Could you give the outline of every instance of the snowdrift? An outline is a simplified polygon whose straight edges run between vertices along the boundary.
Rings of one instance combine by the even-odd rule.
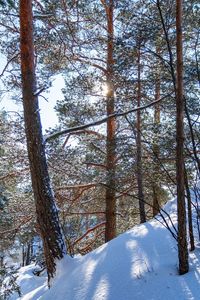
[[[15,294],[10,298],[13,300],[20,299],[25,300],[34,300],[38,299],[47,300],[169,300],[200,299],[200,253],[198,248],[192,253],[190,253],[190,272],[185,275],[179,276],[177,265],[178,261],[177,254],[177,247],[176,242],[169,231],[161,224],[162,218],[158,220],[152,220],[144,224],[137,226],[108,243],[103,245],[94,251],[82,257],[70,258],[66,258],[58,263],[58,271],[52,287],[49,291],[46,285],[46,277],[37,277],[32,274],[33,266],[29,266],[21,269],[18,280],[23,296],[19,298]],[[176,223],[176,201],[170,201],[164,208],[169,214],[175,225]]]

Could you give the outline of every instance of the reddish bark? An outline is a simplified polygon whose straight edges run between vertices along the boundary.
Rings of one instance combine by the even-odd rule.
[[[160,155],[160,151],[158,141],[157,134],[158,136],[158,128],[160,124],[160,103],[155,104],[154,115],[154,124],[155,128],[154,130],[155,136],[153,144],[154,165],[154,170],[153,187],[153,216],[155,216],[159,213],[160,207],[159,203],[160,201],[159,196],[160,198],[160,188],[158,175],[159,173],[159,169],[158,160]],[[159,99],[160,99],[160,67],[158,66],[156,79],[155,88],[155,101]],[[156,51],[159,56],[160,54],[160,49],[157,47]]]
[[[176,28],[177,56],[177,77],[176,100],[176,137],[177,141],[176,152],[176,166],[177,188],[177,201],[178,223],[178,245],[179,267],[179,275],[187,273],[189,269],[188,258],[187,242],[186,221],[185,197],[184,182],[184,108],[183,85],[183,57],[182,34],[182,0],[176,0]]]
[[[115,137],[116,127],[116,122],[115,118],[109,118],[107,121],[107,156],[106,169],[107,173],[106,186],[106,219],[105,240],[106,242],[112,239],[116,236],[116,200],[115,193],[116,185],[115,181],[116,181],[115,175],[116,161],[116,141]],[[107,5],[106,5],[107,25],[108,42],[107,43],[107,85],[108,89],[107,96],[107,116],[108,116],[114,113],[114,108],[115,104],[114,95],[113,70],[113,66],[114,62],[113,57],[113,38],[114,34],[113,17],[113,0],[109,0]]]
[[[141,112],[139,109],[137,112],[137,119],[136,126],[137,130],[136,135],[137,158],[137,179],[138,189],[139,207],[140,219],[140,223],[142,223],[146,222],[145,207],[144,201],[143,184],[142,164],[142,152],[141,133]],[[141,60],[140,45],[140,41],[138,41],[138,54],[137,63],[138,73],[137,92],[137,106],[140,107],[141,103]]]
[[[53,195],[51,190],[49,176],[46,162],[45,151],[43,141],[39,111],[38,100],[36,93],[37,84],[36,86],[35,66],[34,55],[33,32],[33,25],[32,4],[32,0],[20,0],[20,40],[21,62],[22,85],[23,101],[25,127],[27,142],[27,146],[31,175],[32,185],[36,208],[36,214],[39,230],[43,241],[44,251],[48,275],[49,280],[54,276],[56,269],[56,259],[61,259],[66,252],[65,244],[64,241],[59,223],[58,212],[55,204]]]

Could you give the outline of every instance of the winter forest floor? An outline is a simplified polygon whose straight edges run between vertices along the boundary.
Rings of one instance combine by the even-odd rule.
[[[190,254],[190,272],[181,276],[178,275],[178,268],[177,248],[176,241],[168,230],[158,221],[154,219],[144,224],[139,225],[119,236],[115,239],[108,243],[103,245],[94,251],[84,256],[79,256],[75,258],[66,258],[58,264],[58,268],[57,275],[49,291],[46,285],[46,276],[40,277],[34,276],[32,272],[36,266],[31,265],[20,269],[19,273],[18,282],[21,288],[22,296],[20,299],[15,293],[10,299],[35,300],[37,299],[48,300],[151,300],[200,299],[200,243],[196,242],[196,250]],[[175,225],[176,223],[176,201],[174,200],[168,202],[164,208],[170,215]],[[196,223],[196,217],[194,216],[194,226]]]

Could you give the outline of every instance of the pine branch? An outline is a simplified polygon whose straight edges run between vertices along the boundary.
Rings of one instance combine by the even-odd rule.
[[[90,127],[98,126],[102,124],[107,122],[109,119],[118,117],[125,116],[131,113],[136,112],[140,110],[144,110],[160,102],[166,98],[170,96],[174,93],[174,91],[170,93],[157,100],[150,103],[146,105],[135,108],[124,112],[117,112],[108,116],[104,117],[103,118],[93,122],[75,127],[65,129],[49,135],[45,137],[44,138],[44,143],[48,142],[49,141],[62,135],[68,134],[69,133],[86,129]]]
[[[106,222],[101,222],[103,223],[100,223],[93,227],[88,229],[81,237],[74,241],[73,246],[83,239],[85,237],[90,233],[97,229],[98,228],[102,227],[103,225],[104,227]]]
[[[94,67],[100,70],[105,74],[107,73],[107,70],[103,67],[97,64],[92,62],[85,59],[83,59],[77,56],[73,56],[69,58],[72,60],[77,61],[81,63],[86,64],[90,66]]]
[[[18,53],[14,55],[7,61],[7,62],[2,71],[0,74],[0,77],[2,77],[6,71],[11,62],[19,56],[19,53]]]
[[[56,190],[54,191],[67,190],[72,189],[89,188],[87,189],[94,187],[98,185],[98,183],[91,183],[87,184],[73,185],[66,186],[62,186],[54,189]]]

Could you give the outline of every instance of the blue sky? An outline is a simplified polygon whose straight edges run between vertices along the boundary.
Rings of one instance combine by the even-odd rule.
[[[61,91],[61,90],[64,86],[64,80],[61,75],[57,75],[54,79],[52,87],[51,87],[47,93],[43,93],[43,94],[48,101],[48,103],[43,97],[39,97],[39,102],[41,119],[43,128],[43,130],[53,126],[58,123],[58,119],[56,114],[54,110],[55,104],[56,106],[56,101],[59,100],[63,99],[63,95]]]
[[[49,127],[53,127],[58,123],[58,119],[54,110],[55,104],[56,106],[56,101],[62,99],[63,97],[61,90],[64,86],[64,81],[61,75],[57,75],[53,80],[53,84],[51,88],[46,93],[45,91],[42,95],[45,97],[39,97],[39,102],[41,119],[42,123],[43,132],[45,133],[45,129],[48,129]],[[22,113],[22,108],[20,104],[17,105],[11,98],[11,93],[6,93],[0,101],[0,109],[4,109],[7,111],[18,112]],[[1,55],[0,70],[0,75],[6,63],[6,60]]]

